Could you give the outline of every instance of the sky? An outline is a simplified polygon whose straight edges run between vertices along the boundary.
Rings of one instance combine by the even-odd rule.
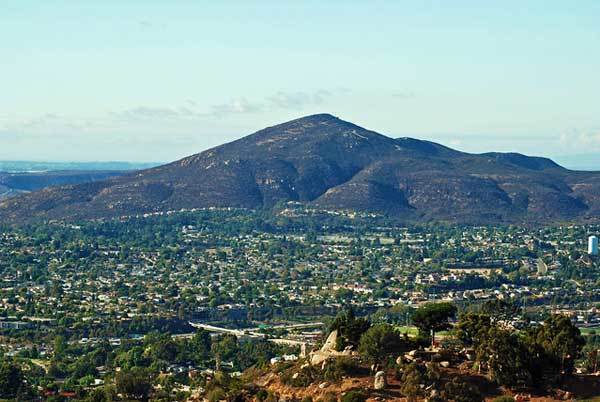
[[[560,1],[464,1],[313,1],[105,0],[101,1],[3,0],[0,6],[0,160],[86,161],[171,161],[241,137],[264,127],[314,113],[328,113],[392,137],[408,136],[435,141],[469,152],[510,151],[577,160],[600,161],[600,2],[596,0]]]

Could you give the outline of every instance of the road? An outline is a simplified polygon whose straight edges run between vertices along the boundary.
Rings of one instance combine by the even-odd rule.
[[[265,337],[265,334],[260,332],[261,328],[251,328],[242,330],[219,327],[207,324],[190,322],[191,326],[209,331],[224,334],[231,334],[239,337],[243,337],[259,339]],[[298,329],[315,328],[320,327],[325,324],[318,322],[314,322],[312,323],[292,324],[286,325],[286,324],[269,327],[269,329],[280,329],[289,330]],[[270,342],[282,345],[297,346],[302,347],[300,346],[305,345],[309,342],[281,338],[266,338]],[[194,334],[184,334],[177,337],[190,337]]]

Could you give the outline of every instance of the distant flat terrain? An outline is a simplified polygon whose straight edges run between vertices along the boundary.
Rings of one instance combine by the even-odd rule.
[[[18,173],[10,172],[0,172],[0,199],[5,199],[34,191],[40,190],[47,187],[72,184],[88,183],[122,175],[126,171],[111,171],[75,170],[77,171],[60,171],[38,172],[22,172]]]
[[[120,161],[110,162],[51,162],[29,161],[6,161],[0,160],[0,172],[22,173],[31,172],[69,171],[122,171],[146,169],[160,165],[160,163],[124,162]]]

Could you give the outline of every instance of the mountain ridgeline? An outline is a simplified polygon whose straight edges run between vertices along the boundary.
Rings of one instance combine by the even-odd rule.
[[[130,173],[105,180],[50,188],[2,201],[0,205],[0,222],[13,223],[50,219],[71,220],[118,217],[163,211],[208,207],[268,208],[282,201],[298,201],[317,208],[382,212],[406,222],[442,221],[473,224],[494,223],[549,223],[597,221],[600,216],[600,172],[581,172],[568,170],[547,159],[512,153],[468,154],[435,143],[409,138],[390,138],[326,114],[305,117],[265,129],[240,139],[166,165]]]

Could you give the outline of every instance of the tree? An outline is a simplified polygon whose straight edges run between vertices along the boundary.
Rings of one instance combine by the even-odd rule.
[[[190,351],[193,357],[194,362],[198,364],[202,363],[210,354],[212,345],[210,333],[203,329],[199,329],[190,341]]]
[[[477,359],[481,365],[487,366],[491,379],[495,381],[500,385],[512,387],[519,385],[531,385],[534,381],[531,368],[532,368],[531,354],[529,349],[529,345],[517,334],[497,327],[491,327],[486,335],[480,343],[477,349]]]
[[[403,340],[399,334],[394,329],[390,324],[378,324],[368,329],[360,338],[359,351],[365,357],[378,363],[384,363],[389,357],[396,356],[400,353],[408,349],[408,342]]]
[[[482,307],[482,312],[490,317],[492,322],[505,321],[503,322],[509,321],[515,317],[520,314],[520,308],[515,304],[511,302],[503,300],[497,299],[493,299],[485,302]]]
[[[55,357],[60,358],[65,352],[67,347],[67,343],[63,335],[57,335],[54,339],[54,355]]]
[[[21,387],[23,385],[24,377],[20,367],[12,363],[4,361],[0,365],[0,397],[10,399],[16,396],[18,391]]]
[[[412,319],[414,324],[419,330],[422,335],[427,337],[431,335],[431,340],[434,341],[436,332],[448,329],[450,328],[449,319],[455,317],[457,309],[452,303],[442,302],[444,303],[427,303],[417,309],[413,315]]]
[[[473,346],[477,347],[485,338],[491,325],[491,319],[489,315],[478,313],[468,312],[461,316],[455,328],[456,332],[456,337],[466,346]]]
[[[239,349],[238,341],[236,336],[231,334],[227,334],[220,336],[217,341],[212,343],[212,350],[219,362],[220,361],[229,361],[234,359]]]
[[[146,353],[155,361],[160,360],[167,362],[173,362],[176,358],[178,354],[178,346],[172,338],[167,334],[161,335],[158,339],[151,343],[149,349]]]
[[[553,357],[559,366],[559,371],[569,374],[573,372],[575,360],[581,357],[581,352],[585,344],[585,340],[581,334],[580,330],[575,326],[567,316],[561,315],[553,315],[544,322],[544,325],[540,326],[534,333],[534,341]]]
[[[88,402],[109,402],[116,401],[117,399],[116,391],[114,387],[108,386],[103,386],[105,387],[96,388],[91,391],[87,397],[85,401]]]
[[[116,388],[117,386],[117,392],[122,394],[131,399],[139,400],[143,402],[148,401],[152,387],[153,377],[147,369],[136,367],[128,371],[122,371],[118,372],[115,378]]]
[[[338,314],[330,326],[329,332],[336,330],[338,331],[338,342],[337,349],[342,349],[345,345],[350,345],[356,348],[359,345],[360,339],[364,332],[368,330],[371,325],[368,319],[364,318],[356,318],[353,309],[349,308]]]

